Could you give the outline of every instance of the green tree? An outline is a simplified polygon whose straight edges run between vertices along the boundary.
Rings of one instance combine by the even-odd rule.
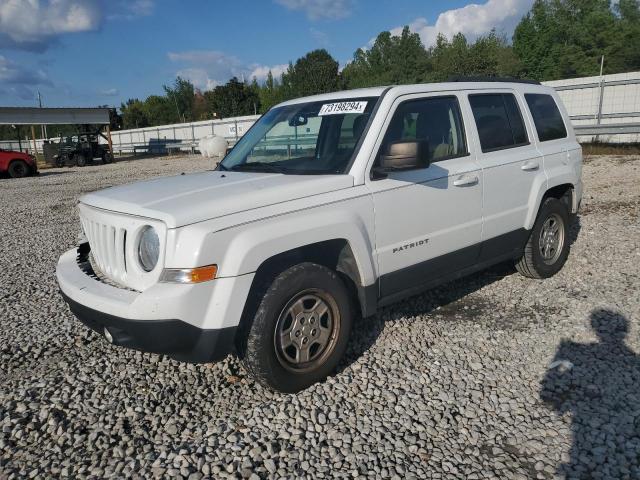
[[[235,76],[227,84],[215,87],[213,90],[205,92],[204,96],[207,102],[208,109],[216,114],[216,118],[221,118],[246,115],[251,115],[260,108],[260,100],[257,91],[251,86],[239,81]]]
[[[418,34],[410,32],[409,28],[405,27],[400,36],[394,36],[389,32],[383,32],[379,34],[371,48],[367,50],[359,49],[355,52],[353,59],[342,71],[342,86],[349,88],[356,88],[381,85],[417,83],[426,81],[432,68],[429,55],[422,44]]]
[[[284,94],[282,84],[276,79],[274,77],[271,71],[269,71],[266,79],[263,85],[259,86],[258,93],[260,101],[260,112],[264,113],[270,109],[270,108],[284,100]]]
[[[150,126],[162,125],[182,122],[183,120],[178,114],[174,100],[164,96],[152,95],[145,100],[143,108],[146,116],[148,118]]]
[[[536,0],[531,10],[522,20],[516,28],[513,40],[514,50],[521,61],[526,75],[541,80],[596,75],[599,71],[601,55],[605,56],[606,73],[613,73],[635,69],[639,67],[640,35],[640,7],[637,0],[620,0],[614,9],[609,0]]]
[[[298,59],[295,64],[289,66],[288,70],[283,76],[283,83],[285,90],[285,94],[287,98],[305,96],[329,92],[334,91],[338,89],[338,76],[339,64],[325,49],[320,49],[309,52],[303,57]]]
[[[194,121],[194,107],[195,91],[192,83],[178,76],[171,87],[164,85],[163,88],[168,99],[174,103],[177,112],[182,122]]]
[[[150,123],[146,113],[144,103],[137,99],[129,99],[126,103],[122,103],[120,108],[122,119],[122,124],[124,129],[140,128],[149,126]]]

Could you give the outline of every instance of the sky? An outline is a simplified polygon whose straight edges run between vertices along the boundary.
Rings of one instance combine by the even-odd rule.
[[[426,0],[11,0],[0,0],[0,106],[36,106],[39,91],[44,106],[118,106],[129,98],[143,99],[152,94],[163,94],[162,85],[169,84],[179,75],[192,81],[196,87],[205,90],[226,82],[231,77],[264,80],[269,69],[277,76],[293,61],[315,48],[325,48],[343,66],[351,60],[356,49],[368,47],[379,33],[387,30],[398,34],[406,24],[419,35],[426,46],[432,45],[439,32],[449,37],[460,31],[472,39],[495,28],[510,37],[515,26],[532,5],[533,0]]]

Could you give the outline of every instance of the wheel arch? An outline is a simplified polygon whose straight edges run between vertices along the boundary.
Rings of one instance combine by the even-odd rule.
[[[539,191],[535,205],[535,209],[531,209],[526,221],[525,227],[528,231],[532,229],[542,204],[547,198],[555,198],[565,202],[570,213],[577,213],[577,201],[575,187],[572,183],[562,183],[554,186],[549,185],[546,191]]]
[[[375,301],[372,297],[372,289],[365,286],[363,277],[350,242],[344,238],[336,238],[302,245],[276,254],[264,260],[256,270],[243,311],[240,321],[236,342],[242,342],[246,332],[264,294],[275,277],[292,266],[306,262],[316,263],[336,272],[344,282],[354,300],[354,304],[362,316],[369,316],[375,313]]]

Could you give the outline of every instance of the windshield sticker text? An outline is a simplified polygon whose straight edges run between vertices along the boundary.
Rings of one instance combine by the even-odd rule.
[[[341,114],[356,113],[360,114],[364,112],[368,102],[364,101],[352,101],[348,102],[343,102],[326,104],[322,105],[322,106],[318,114],[320,116],[332,115]]]

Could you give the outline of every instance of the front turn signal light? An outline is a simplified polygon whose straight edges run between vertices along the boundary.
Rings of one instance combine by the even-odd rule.
[[[217,269],[217,265],[210,265],[187,269],[164,269],[160,278],[160,282],[171,283],[191,284],[204,282],[216,279],[218,267]]]

